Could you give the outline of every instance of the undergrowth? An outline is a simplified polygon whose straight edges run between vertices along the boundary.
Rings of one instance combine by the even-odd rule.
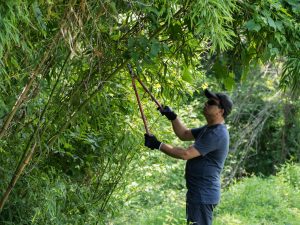
[[[281,225],[285,224],[295,225],[300,224],[300,165],[290,164],[285,164],[275,176],[265,177],[251,176],[238,181],[225,190],[223,190],[221,202],[214,211],[214,225],[259,225],[264,224]],[[169,224],[182,225],[186,224],[185,219],[185,189],[181,186],[179,177],[172,177],[176,171],[180,171],[181,163],[174,163],[165,167],[160,174],[154,175],[150,180],[157,179],[157,187],[150,187],[146,180],[142,183],[135,183],[138,195],[128,200],[128,204],[120,211],[121,215],[111,220],[110,224],[130,224],[165,225]]]

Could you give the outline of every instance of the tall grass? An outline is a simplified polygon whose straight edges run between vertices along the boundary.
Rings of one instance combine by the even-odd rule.
[[[277,175],[264,178],[256,176],[249,177],[237,182],[229,187],[227,190],[223,190],[222,199],[214,213],[214,225],[258,225],[262,224],[269,225],[281,225],[286,224],[295,225],[300,224],[300,165],[286,164],[280,170]],[[163,184],[161,183],[151,191],[141,191],[152,184],[146,182],[138,184],[139,194],[138,199],[146,199],[150,196],[152,197],[145,202],[141,201],[134,201],[135,197],[128,201],[133,201],[134,205],[130,205],[125,206],[118,217],[111,220],[111,224],[143,224],[152,225],[173,224],[177,225],[185,224],[185,214],[184,189],[180,189],[179,180],[170,178],[173,176],[175,171],[165,171],[165,183],[173,179],[173,184],[177,182],[177,187],[162,189]],[[160,182],[164,182],[160,178],[160,173],[157,178]]]

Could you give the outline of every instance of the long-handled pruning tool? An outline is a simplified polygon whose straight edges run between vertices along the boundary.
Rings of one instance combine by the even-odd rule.
[[[136,76],[132,69],[131,65],[129,64],[127,65],[130,73],[131,74],[132,82],[133,89],[134,89],[138,104],[141,115],[144,125],[146,132],[148,135],[152,135],[151,134],[148,127],[146,118],[144,114],[143,108],[141,104],[139,96],[137,90],[135,80],[139,80],[138,81],[144,89],[150,96],[151,98],[156,104],[159,108],[160,109],[162,109],[162,106],[155,98],[151,93],[149,90],[140,79],[140,78]]]

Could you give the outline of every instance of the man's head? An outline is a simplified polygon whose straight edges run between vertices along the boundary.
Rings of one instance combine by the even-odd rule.
[[[224,118],[226,118],[230,113],[232,109],[233,103],[229,96],[223,93],[214,93],[210,91],[207,89],[206,88],[204,93],[208,100],[205,104],[205,107],[204,112],[205,116],[217,116],[221,115]]]

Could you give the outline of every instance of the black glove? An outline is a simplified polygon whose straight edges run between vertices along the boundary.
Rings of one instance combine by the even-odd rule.
[[[145,146],[153,150],[154,149],[159,149],[159,148],[161,144],[161,142],[157,140],[157,138],[153,135],[144,134],[145,140]]]
[[[171,121],[176,119],[177,118],[177,114],[173,112],[171,108],[167,106],[163,106],[162,110],[161,108],[158,108],[158,109],[162,115],[166,116],[170,121],[171,119]]]

